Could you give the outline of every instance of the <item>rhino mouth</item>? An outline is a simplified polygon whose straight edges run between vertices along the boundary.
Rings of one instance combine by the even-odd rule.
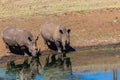
[[[40,56],[41,54],[40,49],[37,49],[37,51],[35,55],[32,56]]]

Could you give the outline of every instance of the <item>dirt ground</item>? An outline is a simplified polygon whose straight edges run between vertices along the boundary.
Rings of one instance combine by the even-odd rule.
[[[42,25],[46,22],[53,22],[55,23],[64,25],[66,27],[71,29],[70,40],[71,38],[71,46],[76,49],[79,50],[78,48],[90,46],[94,46],[115,44],[119,45],[120,39],[120,9],[103,9],[101,10],[77,12],[67,12],[63,14],[58,14],[42,16],[34,16],[27,18],[16,18],[12,17],[5,19],[7,18],[0,18],[0,32],[2,32],[3,31],[5,27],[10,26],[16,26],[16,27],[28,29],[30,31],[36,36],[39,34],[39,30]],[[93,63],[98,63],[97,61],[93,60],[93,58],[97,59],[99,57],[91,53],[90,58],[85,56],[89,56],[89,54],[85,54],[87,55],[82,57],[85,57],[85,59],[81,57],[77,57],[80,58],[83,65],[88,63],[91,62],[91,65],[93,61]],[[2,40],[2,37],[0,37],[0,51],[1,57],[9,55],[12,55],[7,53],[6,54],[6,50],[4,44]],[[104,62],[104,60],[109,62],[110,61],[115,60],[115,62],[118,62],[119,60],[118,58],[117,61],[115,56],[111,56],[106,58],[106,56],[102,56],[102,59],[99,58],[101,62],[105,63]],[[41,49],[42,53],[45,49],[45,46],[41,37],[40,37],[38,43],[38,47]],[[5,61],[2,57],[1,60]],[[118,54],[117,54],[118,56],[120,55]],[[83,55],[82,53],[81,56]]]

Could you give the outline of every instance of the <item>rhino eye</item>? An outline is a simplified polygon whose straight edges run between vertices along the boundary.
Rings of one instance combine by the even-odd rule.
[[[29,41],[33,41],[32,40],[29,36],[28,39]]]

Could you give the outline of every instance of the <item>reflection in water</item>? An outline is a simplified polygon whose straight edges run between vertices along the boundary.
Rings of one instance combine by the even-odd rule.
[[[70,74],[71,72],[72,74],[72,69],[70,57],[68,57],[67,58],[66,53],[62,53],[64,54],[51,54],[47,56],[44,68],[45,69],[49,68],[47,69],[54,68],[58,67],[64,71],[68,69],[69,70],[71,71]]]
[[[6,74],[18,74],[20,79],[21,80],[29,80],[33,79],[39,74],[39,70],[41,67],[41,65],[38,57],[32,57],[32,58],[29,63],[28,59],[29,61],[29,58],[25,59],[23,63],[24,64],[15,64],[15,62],[13,61],[9,62],[7,66]]]
[[[117,69],[113,69],[113,80],[118,80],[117,71]]]
[[[18,64],[14,62],[16,61],[12,61],[7,64],[6,73],[7,74],[10,76],[17,76],[12,80],[17,80],[15,79],[20,80],[44,80],[42,79],[49,80],[61,80],[61,77],[63,77],[63,80],[66,80],[68,76],[70,76],[72,73],[72,68],[71,64],[70,57],[68,57],[67,58],[66,53],[62,53],[64,54],[51,54],[47,56],[45,60],[45,64],[41,64],[40,61],[39,57],[26,58],[22,64]],[[41,67],[44,66],[43,68]]]
[[[51,56],[51,54],[47,56],[44,68],[42,69],[44,69],[42,73],[40,74],[47,80],[64,80],[68,79],[71,75],[72,73],[72,69],[70,57],[68,57],[67,58],[66,53],[62,53],[64,54],[52,54]]]
[[[51,54],[46,56],[45,59],[45,64],[41,64],[42,62],[43,61],[39,59],[43,56],[39,57],[29,57],[24,60],[22,64],[19,64],[15,62],[17,61],[12,61],[7,64],[7,68],[0,68],[0,80],[120,80],[120,76],[117,74],[120,74],[120,70],[114,69],[110,71],[106,72],[105,71],[93,72],[88,71],[80,72],[76,72],[72,71],[72,67],[71,58],[69,57],[64,53],[62,54]]]

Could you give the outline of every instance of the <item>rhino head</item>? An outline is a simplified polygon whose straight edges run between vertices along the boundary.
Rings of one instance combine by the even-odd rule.
[[[64,29],[66,30],[59,30],[59,31],[61,34],[61,41],[63,49],[64,50],[66,50],[66,47],[70,45],[70,31],[72,30],[68,29]]]
[[[29,40],[28,44],[29,52],[33,55],[31,56],[36,56],[38,52],[39,54],[40,50],[38,50],[37,45],[37,41],[39,37],[38,38],[38,35],[36,39],[33,39],[29,37],[28,40]]]

